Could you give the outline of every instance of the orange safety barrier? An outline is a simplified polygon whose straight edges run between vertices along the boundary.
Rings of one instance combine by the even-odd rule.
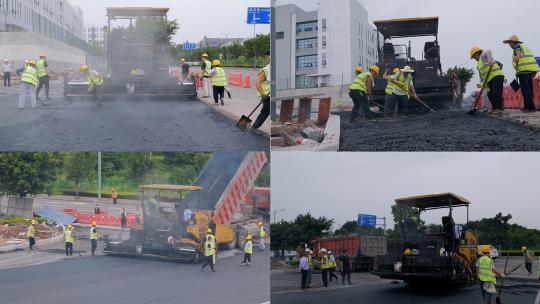
[[[503,95],[504,105],[505,109],[524,109],[524,100],[522,95],[521,90],[515,91],[508,85],[504,85],[503,91]],[[533,81],[533,96],[534,102],[537,108],[540,108],[540,78],[535,78]],[[483,105],[483,98],[481,98],[477,107],[479,109],[481,109]],[[488,104],[488,108],[491,108],[491,105]]]
[[[201,78],[197,78],[196,83],[196,88],[202,88],[203,86],[203,79]]]
[[[250,75],[246,75],[244,76],[244,80],[243,84],[244,88],[251,88],[251,82]]]
[[[228,83],[235,86],[242,86],[242,74],[238,73],[229,73],[228,78]]]
[[[63,209],[64,212],[73,216],[77,218],[77,222],[83,224],[90,224],[95,221],[97,225],[116,226],[121,226],[121,217],[116,215],[109,215],[105,213],[98,214],[90,213],[81,213],[76,209]],[[132,228],[142,228],[144,224],[143,217],[142,215],[132,214],[126,214],[126,223],[127,227]],[[139,218],[139,223],[137,223],[137,218]]]

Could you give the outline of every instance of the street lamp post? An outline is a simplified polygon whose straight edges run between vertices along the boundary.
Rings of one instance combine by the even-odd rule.
[[[101,199],[102,185],[101,162],[101,152],[98,152],[98,199]]]
[[[276,223],[276,215],[277,213],[285,211],[285,209],[281,209],[279,210],[274,210],[273,213],[273,222]]]

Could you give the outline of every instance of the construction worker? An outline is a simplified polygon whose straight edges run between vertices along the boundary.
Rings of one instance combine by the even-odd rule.
[[[478,62],[477,67],[479,74],[481,83],[480,83],[479,87],[483,87],[484,83],[486,83],[488,98],[491,104],[493,111],[504,111],[503,99],[504,73],[501,67],[494,59],[490,50],[485,51],[478,47],[473,47],[470,51],[470,58],[475,60]],[[485,104],[488,103],[484,100]]]
[[[201,271],[204,271],[205,267],[209,265],[213,273],[214,271],[215,273],[214,266],[214,258],[216,251],[216,243],[214,235],[212,235],[212,229],[207,229],[206,236],[204,242],[204,254],[206,258],[206,263],[201,267]]]
[[[113,201],[114,206],[116,204],[117,204],[118,195],[118,191],[114,188],[112,188],[111,193],[111,197]]]
[[[525,266],[529,276],[532,275],[532,264],[534,257],[534,252],[530,251],[526,246],[522,246],[522,253],[524,258]]]
[[[34,240],[35,233],[34,224],[35,226],[36,222],[33,218],[27,230],[26,237],[28,238],[29,242],[29,246],[30,250],[33,250],[33,246],[35,245],[35,238]]]
[[[328,287],[328,272],[330,267],[330,263],[329,258],[327,254],[327,250],[324,248],[320,249],[320,254],[322,254],[320,262],[321,273],[322,275],[322,279],[324,287]]]
[[[253,246],[252,241],[252,236],[248,234],[246,238],[246,241],[244,247],[244,258],[242,263],[240,264],[249,266],[251,262],[251,258]]]
[[[49,76],[48,65],[46,59],[47,59],[46,54],[42,53],[39,55],[40,59],[36,63],[39,80],[39,84],[36,91],[36,98],[41,101],[39,97],[39,94],[42,87],[45,86],[46,101],[47,100],[49,100]]]
[[[189,80],[189,71],[190,67],[189,65],[183,57],[181,60],[181,69],[182,77],[183,81],[185,81]]]
[[[336,268],[337,264],[335,257],[332,252],[333,251],[328,251],[329,261],[330,266],[329,269],[329,281],[332,282],[332,279],[335,278],[335,281],[338,282],[338,278],[336,274],[334,272]]]
[[[259,98],[262,103],[262,107],[261,111],[252,126],[252,130],[258,130],[264,123],[270,114],[271,84],[271,61],[270,52],[267,52],[264,57],[264,60],[266,65],[259,73],[256,85],[257,93]]]
[[[99,106],[101,102],[102,98],[102,86],[104,82],[103,78],[101,76],[97,71],[93,70],[89,70],[89,66],[85,64],[84,64],[80,66],[80,71],[87,74],[89,84],[89,88],[87,92],[88,93],[92,93],[93,96],[96,102],[96,105]]]
[[[225,87],[228,83],[227,82],[227,78],[224,70],[220,66],[222,61],[218,60],[214,60],[212,63],[213,68],[210,72],[211,81],[213,89],[213,97],[216,105],[218,105],[220,100],[222,106],[224,106]]]
[[[343,250],[342,252],[342,256],[339,258],[340,262],[340,270],[342,278],[342,285],[345,285],[345,277],[347,277],[348,283],[350,285],[352,285],[350,277],[352,269],[352,263],[351,259],[347,254],[347,250]]]
[[[314,267],[313,255],[313,251],[311,249],[307,248],[306,250],[308,262],[309,270],[308,268],[307,279],[307,286],[308,288],[312,286],[311,280],[312,278],[312,274]]]
[[[261,251],[265,250],[265,244],[266,232],[264,227],[264,223],[261,221],[259,221],[258,224],[259,243],[259,250]]]
[[[406,66],[391,77],[388,78],[388,83],[385,92],[385,116],[390,117],[394,116],[398,113],[404,115],[406,115],[408,107],[408,102],[412,93],[413,98],[418,99],[413,83],[412,74],[414,71],[410,66]]]
[[[210,81],[211,63],[208,59],[208,54],[205,53],[201,55],[201,70],[200,77],[202,78],[203,82],[203,89],[204,93],[202,97],[204,98],[208,98],[210,93],[210,88],[211,84]]]
[[[73,226],[70,224],[68,224],[67,227],[64,232],[65,246],[65,252],[66,256],[72,256],[73,254],[73,243],[74,241],[72,233]]]
[[[478,274],[478,278],[480,282],[482,297],[485,303],[491,303],[492,295],[496,293],[495,284],[496,286],[496,275],[504,278],[504,274],[499,273],[496,269],[493,261],[490,257],[491,248],[487,245],[483,245],[481,248],[481,256],[477,262]]]
[[[379,74],[379,66],[373,65],[368,72],[363,72],[363,67],[356,67],[355,70],[356,76],[349,89],[350,89],[349,95],[354,103],[349,123],[353,123],[358,121],[360,108],[362,108],[365,118],[370,120],[374,118],[375,114],[371,110],[369,104],[369,100],[372,100],[372,89],[374,81],[373,80],[374,77]]]
[[[519,82],[524,100],[524,112],[536,112],[536,107],[534,103],[533,92],[533,79],[540,70],[539,66],[535,59],[534,54],[516,35],[512,35],[511,37],[503,42],[511,47],[513,51],[513,65],[516,71],[516,75],[519,80]]]
[[[38,82],[38,75],[35,60],[29,59],[27,64],[25,65],[20,79],[21,83],[20,87],[19,106],[19,110],[24,108],[27,97],[29,97],[31,102],[31,107],[34,108],[36,107],[36,100],[35,89]]]
[[[90,232],[91,250],[92,256],[94,256],[97,248],[97,233],[96,226],[97,224],[94,220],[91,224]]]
[[[304,290],[309,287],[307,279],[309,270],[309,265],[308,258],[305,256],[308,255],[309,257],[309,251],[305,251],[300,253],[299,265],[299,269],[301,273],[301,286],[302,290]]]

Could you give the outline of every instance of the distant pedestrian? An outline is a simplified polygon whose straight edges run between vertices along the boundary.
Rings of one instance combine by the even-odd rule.
[[[37,222],[33,219],[32,219],[27,231],[26,235],[29,241],[29,246],[30,250],[33,250],[33,246],[35,245],[35,231],[34,226],[36,223]]]
[[[342,254],[339,258],[340,264],[340,271],[342,278],[342,285],[345,285],[345,277],[347,277],[348,285],[352,285],[350,276],[351,278],[352,263],[350,258],[347,254],[347,250],[343,250]]]
[[[19,105],[19,109],[23,109],[25,105],[27,98],[30,98],[32,108],[36,108],[36,99],[35,90],[38,80],[36,64],[35,60],[31,59],[25,66],[20,79],[21,83],[20,88]]]
[[[65,246],[65,252],[66,256],[72,256],[73,254],[73,245],[74,239],[72,233],[73,226],[70,224],[68,224],[67,227],[64,232]]]
[[[527,271],[529,276],[532,275],[532,265],[534,258],[534,252],[530,251],[526,246],[522,246],[522,251],[524,259],[525,265]]]
[[[122,230],[123,232],[126,227],[127,221],[127,214],[125,208],[122,208],[121,213],[121,224]]]
[[[92,226],[90,229],[91,250],[92,256],[94,256],[97,248],[97,234],[96,225],[97,225],[95,221],[92,222]]]
[[[201,270],[202,271],[209,265],[213,273],[214,271],[215,273],[214,264],[214,259],[216,251],[216,244],[214,235],[212,235],[212,229],[207,229],[207,231],[205,239],[203,243],[203,251],[206,259],[206,263],[202,265]]]
[[[259,243],[259,249],[260,251],[264,251],[265,249],[265,244],[266,232],[264,226],[264,224],[261,220],[259,223],[258,221],[258,225]]]
[[[12,65],[10,65],[8,59],[5,59],[3,64],[2,67],[4,82],[4,87],[10,87],[11,85],[11,73]]]
[[[39,101],[39,94],[43,86],[45,87],[46,100],[49,100],[49,73],[48,64],[46,60],[47,59],[46,54],[42,53],[39,55],[40,59],[36,63],[39,81],[39,84],[36,90],[36,97]]]
[[[247,235],[246,240],[244,247],[244,258],[242,263],[240,264],[249,266],[251,263],[251,259],[253,246],[252,241],[252,237],[251,235]]]
[[[184,58],[182,58],[181,61],[181,67],[182,77],[183,81],[189,80],[189,73],[190,67],[189,62],[188,64]]]
[[[329,265],[330,263],[329,271],[329,281],[332,282],[332,279],[335,278],[335,281],[338,282],[338,278],[336,274],[335,275],[335,270],[337,265],[335,257],[332,252],[333,251],[328,251],[329,259]]]
[[[320,258],[320,266],[321,270],[322,280],[324,287],[328,287],[328,272],[330,267],[330,263],[329,258],[327,254],[327,250],[324,248],[322,248],[319,253],[323,255]]]
[[[114,188],[113,187],[111,193],[111,197],[113,201],[114,206],[116,204],[117,204],[118,195],[118,191]]]
[[[98,204],[97,203],[94,209],[94,213],[97,215],[101,213],[101,212],[100,208]]]
[[[312,275],[314,267],[314,260],[313,256],[314,252],[311,249],[307,248],[306,251],[307,255],[308,263],[309,268],[307,276],[307,286],[308,288],[312,286]]]
[[[136,207],[135,221],[136,225],[140,225],[141,224],[140,213],[140,208],[138,207]]]
[[[227,86],[227,77],[224,70],[220,66],[222,61],[218,60],[214,60],[212,63],[213,68],[210,72],[211,81],[213,89],[213,96],[216,106],[220,102],[222,106],[224,106],[225,90],[225,86]]]
[[[309,287],[308,286],[307,277],[308,277],[309,267],[308,259],[305,255],[307,254],[305,253],[301,253],[301,257],[299,261],[299,269],[301,273],[301,286],[302,290],[304,290]]]

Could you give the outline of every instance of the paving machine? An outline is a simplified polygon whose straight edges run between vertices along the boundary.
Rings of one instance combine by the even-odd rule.
[[[374,99],[377,103],[384,104],[385,96],[385,90],[388,81],[382,78],[385,70],[390,75],[395,67],[403,69],[406,64],[414,69],[413,78],[414,86],[418,95],[422,99],[432,108],[444,108],[460,92],[455,92],[459,86],[455,77],[451,77],[443,72],[441,63],[440,48],[438,40],[438,16],[428,18],[415,18],[384,20],[374,21],[378,33],[377,37],[383,36],[383,45],[377,38],[378,62],[381,72],[375,80],[375,86],[373,92]],[[393,41],[397,39],[412,37],[434,37],[434,40],[425,42],[421,60],[412,56],[411,40],[408,44],[398,44]],[[422,107],[420,103],[412,101],[408,104],[413,110]]]
[[[217,246],[229,249],[235,248],[237,244],[237,233],[233,227],[225,224],[215,223],[211,220],[212,214],[210,210],[198,210],[196,206],[187,203],[185,199],[188,192],[200,192],[203,188],[199,186],[169,185],[141,185],[140,189],[141,195],[141,205],[144,222],[143,228],[130,228],[129,240],[107,240],[105,244],[104,253],[116,255],[141,256],[153,256],[176,260],[198,262],[203,253],[203,244],[207,229],[211,228],[215,233]]]
[[[102,95],[127,95],[153,97],[165,96],[178,98],[185,97],[197,97],[197,92],[194,78],[186,80],[180,80],[174,77],[170,67],[173,62],[171,56],[168,38],[168,25],[167,16],[168,8],[124,7],[107,7],[108,26],[106,32],[105,46],[108,71],[100,71],[105,80],[102,90]],[[85,77],[74,73],[64,85],[64,97],[68,99],[83,96],[88,89],[88,83]],[[123,23],[119,26],[111,27],[111,23],[117,21]]]
[[[467,284],[475,281],[477,277],[477,271],[475,267],[478,253],[476,235],[471,231],[464,231],[463,226],[454,222],[453,209],[464,206],[467,210],[467,222],[469,213],[468,209],[470,202],[466,199],[452,193],[444,193],[396,199],[396,204],[411,207],[417,211],[416,215],[397,224],[397,228],[401,233],[401,239],[388,240],[388,253],[378,259],[376,271],[372,272],[382,278],[402,280],[412,284],[422,283],[437,284]],[[448,215],[441,218],[442,224],[442,231],[428,231],[420,219],[420,214],[428,210],[449,209]]]

